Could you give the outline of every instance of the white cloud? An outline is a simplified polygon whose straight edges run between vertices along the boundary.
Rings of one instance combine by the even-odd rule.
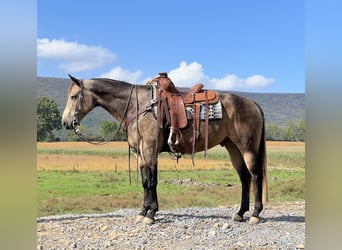
[[[123,69],[119,66],[117,67],[115,67],[108,72],[101,75],[98,77],[101,77],[113,79],[130,82],[131,83],[137,83],[142,76],[143,75],[142,71],[139,70],[132,72],[128,70]]]
[[[211,85],[216,89],[222,90],[231,89],[236,88],[234,87],[241,86],[242,84],[242,80],[237,76],[233,74],[231,74],[221,78],[213,78],[209,80]]]
[[[179,66],[178,68],[171,70],[168,74],[168,75],[177,86],[182,87],[188,87],[194,84],[203,81],[205,78],[205,74],[204,76],[202,65],[196,62],[191,62],[193,63],[188,64],[184,61],[182,61]]]
[[[261,87],[265,87],[275,82],[273,78],[267,78],[261,75],[254,75],[245,79],[245,85],[248,87],[254,87],[258,88]]]
[[[272,78],[267,78],[264,76],[257,74],[250,76],[246,78],[242,78],[234,74],[230,74],[225,76],[221,78],[211,78],[205,74],[202,65],[196,62],[188,63],[182,60],[178,68],[172,70],[167,74],[177,86],[182,87],[189,87],[196,83],[200,82],[205,84],[205,88],[211,88],[219,90],[253,90],[258,89],[269,86],[276,81]]]
[[[233,74],[229,74],[222,78],[213,78],[209,80],[213,88],[221,90],[248,90],[262,88],[270,85],[274,83],[275,80],[272,78],[267,78],[263,76],[258,74],[245,78],[241,78]]]
[[[109,50],[105,48],[98,46],[90,46],[73,42],[66,41],[62,39],[51,39],[44,38],[42,39],[37,39],[37,57],[42,58],[51,59],[60,61],[59,67],[63,69],[68,72],[76,72],[95,69],[105,65],[111,63],[115,60],[116,56]]]

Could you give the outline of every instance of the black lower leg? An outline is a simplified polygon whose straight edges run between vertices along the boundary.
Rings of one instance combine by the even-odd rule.
[[[150,209],[147,215],[147,217],[148,217],[152,219],[155,215],[159,208],[158,202],[157,191],[157,170],[155,167],[153,170],[152,168],[150,174],[151,172],[150,184],[149,189],[150,187],[150,196],[151,198]]]
[[[239,172],[240,180],[242,185],[242,189],[241,204],[238,214],[242,219],[244,214],[244,213],[249,210],[250,202],[250,175],[248,171],[245,171],[248,169],[245,169],[245,170],[240,173]]]
[[[149,212],[148,213],[146,216],[150,218],[153,218],[158,210],[159,209],[158,200],[157,196],[156,185],[152,187],[151,188],[151,193],[152,201]]]
[[[258,217],[259,219],[259,215],[263,208],[262,199],[262,174],[257,175],[253,176],[252,181],[254,190],[255,202],[254,209],[252,215],[254,217]]]
[[[151,204],[152,200],[150,188],[149,187],[148,172],[144,166],[143,168],[141,168],[142,183],[144,190],[144,200],[143,207],[139,215],[146,216],[146,215],[150,209]]]

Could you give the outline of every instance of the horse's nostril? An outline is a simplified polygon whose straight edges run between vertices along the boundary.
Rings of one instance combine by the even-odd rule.
[[[70,126],[69,126],[67,122],[62,122],[62,124],[65,129],[69,129]]]

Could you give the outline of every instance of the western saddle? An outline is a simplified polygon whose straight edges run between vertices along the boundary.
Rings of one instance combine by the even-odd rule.
[[[156,85],[157,91],[157,98],[158,102],[157,109],[157,121],[160,128],[164,128],[164,126],[169,126],[170,128],[170,134],[168,140],[169,146],[172,152],[177,154],[190,153],[192,154],[192,160],[194,165],[194,154],[196,151],[196,146],[200,128],[200,119],[201,105],[204,105],[206,110],[208,110],[209,104],[216,104],[219,100],[219,96],[216,91],[203,89],[203,84],[199,83],[194,85],[187,91],[183,91],[177,88],[166,73],[163,72],[145,84]],[[193,123],[192,125],[193,129],[192,143],[185,142],[186,146],[180,145],[180,129],[185,128],[188,124],[188,120],[187,111],[190,107]],[[209,112],[206,112],[205,119],[205,156],[207,159],[208,140]],[[166,120],[166,125],[165,124],[165,118]]]

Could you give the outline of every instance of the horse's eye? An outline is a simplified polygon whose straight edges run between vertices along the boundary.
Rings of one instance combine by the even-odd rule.
[[[72,100],[76,100],[77,99],[77,95],[75,95],[71,96],[71,98]]]

